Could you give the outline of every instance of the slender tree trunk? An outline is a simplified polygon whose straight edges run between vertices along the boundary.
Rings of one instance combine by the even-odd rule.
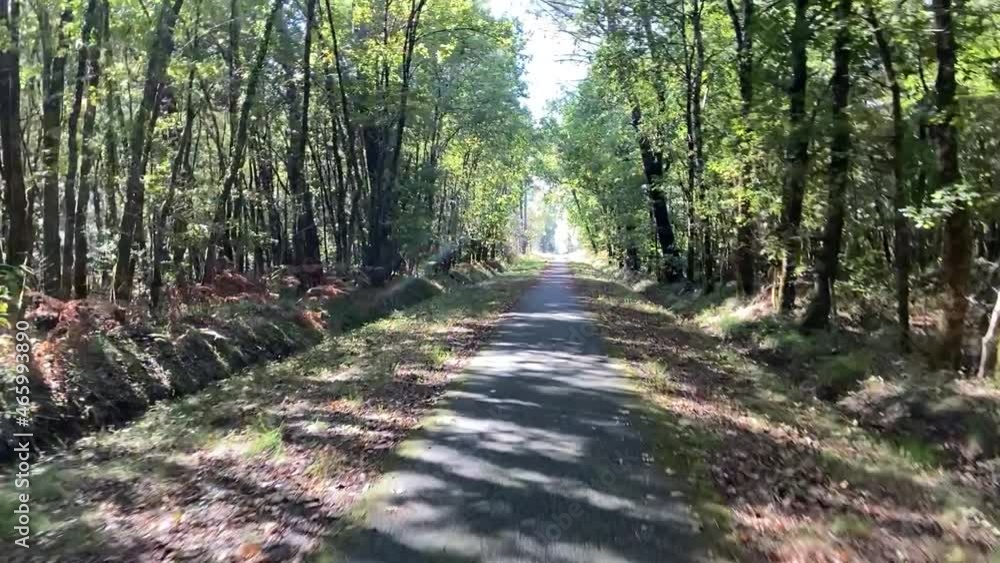
[[[834,73],[831,84],[833,93],[832,110],[833,131],[830,148],[831,153],[826,221],[823,234],[823,245],[816,264],[816,291],[803,322],[804,327],[813,329],[824,328],[829,324],[829,318],[833,303],[833,289],[838,271],[839,257],[842,241],[845,210],[845,200],[850,174],[850,155],[852,148],[850,119],[846,112],[849,101],[850,84],[850,30],[852,9],[851,0],[838,0],[835,11],[837,29],[834,44]]]
[[[955,122],[957,111],[955,98],[957,85],[956,77],[957,45],[954,33],[952,0],[932,0],[938,71],[935,85],[937,114],[931,126],[931,136],[935,151],[939,189],[947,192],[962,181],[959,164],[959,135]],[[942,268],[945,285],[945,303],[942,321],[942,339],[939,357],[942,363],[956,369],[960,367],[963,356],[964,326],[968,308],[968,297],[972,258],[972,236],[971,211],[965,202],[957,202],[945,221]]]
[[[163,267],[169,258],[165,239],[166,235],[168,218],[173,213],[178,185],[187,183],[190,179],[183,173],[189,169],[188,163],[192,144],[194,119],[195,115],[193,99],[195,64],[192,64],[188,74],[184,124],[175,156],[171,164],[171,170],[166,195],[159,211],[154,218],[153,235],[153,270],[150,285],[150,307],[152,311],[158,311],[163,287]],[[200,18],[201,5],[199,1],[196,19],[196,28]],[[196,36],[191,50],[196,52],[198,48]]]
[[[754,65],[753,44],[754,0],[741,0],[741,8],[742,18],[732,0],[726,0],[727,10],[731,19],[735,36],[737,56],[737,66],[741,103],[740,113],[744,129],[740,139],[740,143],[743,160],[738,207],[737,226],[736,272],[738,289],[744,298],[751,298],[755,291],[755,258],[754,247],[755,229],[750,207],[750,184],[755,176],[751,142],[753,130],[753,69]]]
[[[305,160],[307,147],[309,110],[311,90],[311,55],[312,33],[316,0],[308,0],[306,8],[307,13],[303,55],[303,76],[301,105],[298,104],[294,86],[290,91],[290,122],[298,121],[297,127],[292,130],[289,146],[288,171],[289,189],[295,199],[294,208],[296,215],[293,237],[293,252],[295,265],[317,264],[321,262],[319,238],[315,222],[311,193],[306,179]]]
[[[657,265],[657,277],[662,281],[675,281],[679,275],[672,266],[673,259],[676,255],[675,236],[671,222],[669,210],[662,186],[665,169],[664,156],[662,152],[654,149],[648,137],[641,130],[642,114],[639,104],[634,104],[632,111],[632,124],[637,134],[644,174],[647,184],[647,195],[651,204],[656,235],[661,254],[660,264]]]
[[[346,138],[344,142],[346,149],[348,161],[348,169],[354,189],[351,199],[351,210],[347,227],[345,242],[347,252],[345,256],[346,263],[350,263],[353,252],[355,228],[360,218],[360,204],[362,196],[367,191],[371,191],[365,189],[365,178],[361,171],[361,161],[356,149],[357,137],[345,88],[344,75],[338,41],[329,0],[324,0],[328,24],[331,36],[338,87],[343,118],[343,124]]]
[[[997,291],[997,297],[989,322],[986,334],[982,337],[980,361],[977,372],[977,378],[984,379],[989,377],[994,373],[997,364],[998,344],[1000,328],[1000,291]]]
[[[707,201],[707,196],[704,175],[705,165],[703,123],[703,91],[705,55],[702,20],[704,4],[703,0],[692,0],[691,19],[694,48],[694,55],[691,91],[691,97],[693,156],[693,192],[699,201]],[[704,214],[700,222],[702,249],[703,286],[706,293],[713,292],[715,281],[715,260],[710,217]]]
[[[83,100],[88,82],[87,76],[91,37],[94,27],[98,0],[88,0],[82,28],[81,43],[77,52],[77,66],[74,84],[74,94],[67,124],[67,172],[64,184],[64,240],[62,254],[61,295],[71,296],[73,290],[74,250],[78,206],[76,188],[78,176],[79,152],[78,134],[80,117],[83,110]],[[88,137],[84,137],[85,144]]]
[[[133,247],[143,231],[143,211],[145,196],[145,188],[143,180],[147,132],[157,98],[174,47],[173,32],[184,0],[164,0],[160,7],[156,31],[151,41],[142,99],[133,120],[129,143],[130,158],[128,176],[126,184],[126,198],[122,215],[116,255],[113,296],[116,301],[129,301],[132,295],[135,265]]]
[[[909,222],[904,212],[910,202],[906,176],[904,171],[906,126],[902,111],[902,95],[901,88],[894,64],[894,47],[890,42],[870,3],[867,7],[867,18],[873,30],[873,34],[878,48],[885,76],[891,92],[892,116],[891,161],[894,183],[893,201],[894,209],[893,227],[894,231],[893,248],[897,306],[897,315],[900,333],[900,346],[903,351],[910,351],[910,321],[909,316],[911,256],[912,252],[911,234]]]
[[[387,130],[383,143],[392,143],[387,147],[383,147],[382,154],[388,157],[388,165],[378,182],[378,189],[373,188],[373,208],[369,247],[366,259],[367,265],[383,268],[388,275],[396,270],[396,256],[398,252],[393,240],[392,217],[396,199],[395,188],[400,169],[402,148],[406,130],[408,115],[408,106],[412,75],[411,71],[420,19],[426,0],[411,0],[409,13],[405,30],[403,49],[403,59],[400,71],[399,103],[394,126]]]
[[[86,49],[86,54],[81,48],[81,56],[86,56],[88,62],[87,81],[87,107],[84,115],[82,157],[80,173],[80,187],[77,201],[76,216],[74,224],[73,241],[74,258],[73,262],[72,283],[76,298],[81,299],[87,297],[88,247],[86,232],[87,220],[87,208],[95,180],[93,170],[96,158],[93,140],[96,123],[97,102],[96,97],[100,79],[100,51],[107,27],[104,23],[107,17],[108,6],[106,0],[102,0],[89,17],[94,18],[94,26],[97,30],[94,44]],[[98,219],[96,212],[97,199],[95,196],[95,224]]]
[[[243,165],[246,149],[248,125],[251,109],[256,97],[258,83],[277,15],[283,4],[283,0],[274,0],[271,10],[267,17],[263,34],[258,46],[253,65],[249,75],[239,117],[232,154],[229,159],[229,167],[223,183],[223,188],[216,206],[210,231],[210,239],[205,264],[204,281],[210,283],[216,272],[216,264],[218,248],[225,233],[225,224],[226,212],[232,191]]]
[[[663,189],[663,180],[670,167],[670,161],[665,158],[663,151],[654,148],[648,136],[641,131],[642,116],[641,105],[633,99],[632,124],[637,134],[647,188],[647,195],[651,205],[656,237],[661,257],[656,269],[657,277],[660,281],[676,281],[683,274],[674,266],[677,255],[676,242],[668,205]],[[667,96],[666,87],[663,81],[662,57],[652,27],[650,5],[644,1],[641,5],[641,21],[644,35],[653,65],[652,80],[661,112],[666,110]],[[609,12],[609,32],[614,30],[612,23],[617,19]]]
[[[805,111],[808,74],[807,61],[807,48],[811,34],[807,13],[810,0],[794,0],[795,19],[791,39],[790,55],[792,76],[789,88],[789,130],[785,159],[785,176],[782,197],[782,210],[779,231],[782,247],[782,261],[776,286],[778,307],[782,313],[790,313],[794,307],[796,296],[795,286],[801,243],[799,232],[809,161],[809,141],[810,133]]]
[[[53,48],[50,43],[47,8],[40,6],[39,11],[43,64],[42,141],[43,147],[42,164],[44,172],[43,190],[43,283],[46,293],[57,296],[64,296],[62,289],[62,243],[60,235],[59,168],[62,126],[62,117],[67,45],[65,26],[71,19],[71,13],[67,8],[60,17],[57,46]]]

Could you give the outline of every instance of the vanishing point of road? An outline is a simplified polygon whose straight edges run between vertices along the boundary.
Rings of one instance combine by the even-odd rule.
[[[449,391],[429,424],[398,450],[398,461],[362,501],[360,522],[342,531],[321,559],[357,563],[682,563],[698,561],[696,533],[678,483],[653,463],[651,445],[640,397],[625,374],[604,354],[604,346],[575,292],[572,275],[565,261],[551,261],[539,281],[501,321],[491,341],[467,365],[460,383]]]

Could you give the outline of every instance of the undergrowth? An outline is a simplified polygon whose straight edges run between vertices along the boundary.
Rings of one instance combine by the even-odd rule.
[[[577,263],[574,268],[586,306],[599,318],[602,335],[611,343],[610,354],[625,361],[659,415],[657,459],[670,471],[689,476],[692,503],[709,532],[714,531],[721,553],[735,560],[801,561],[988,561],[1000,543],[995,474],[991,481],[989,464],[955,467],[953,459],[928,435],[882,431],[853,419],[853,413],[832,400],[854,398],[863,385],[914,367],[891,355],[883,355],[880,340],[866,346],[852,333],[806,334],[755,304],[743,304],[726,295],[707,296],[686,292],[684,287],[641,286],[597,264]],[[948,410],[933,400],[928,410]]]

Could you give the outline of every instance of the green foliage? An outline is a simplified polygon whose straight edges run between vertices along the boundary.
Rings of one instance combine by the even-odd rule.
[[[865,350],[861,350],[824,358],[816,366],[816,393],[819,398],[827,400],[833,400],[838,399],[857,387],[859,383],[869,375],[873,362],[872,352]]]

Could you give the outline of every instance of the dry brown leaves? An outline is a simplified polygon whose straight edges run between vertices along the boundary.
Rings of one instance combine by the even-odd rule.
[[[887,472],[869,466],[850,440],[819,439],[822,433],[811,427],[807,407],[789,402],[769,405],[787,416],[781,419],[798,421],[794,425],[778,422],[756,402],[745,400],[753,393],[753,379],[717,361],[718,350],[726,344],[646,304],[635,304],[635,295],[610,282],[584,278],[576,281],[589,309],[599,317],[602,333],[614,346],[615,352],[642,370],[645,363],[655,359],[670,375],[641,373],[653,400],[684,426],[712,435],[714,444],[701,453],[709,468],[707,477],[730,510],[733,534],[747,558],[784,563],[911,562],[918,563],[987,561],[1000,542],[993,527],[974,512],[946,510],[935,490],[935,483],[961,478],[957,475],[922,475]]]

